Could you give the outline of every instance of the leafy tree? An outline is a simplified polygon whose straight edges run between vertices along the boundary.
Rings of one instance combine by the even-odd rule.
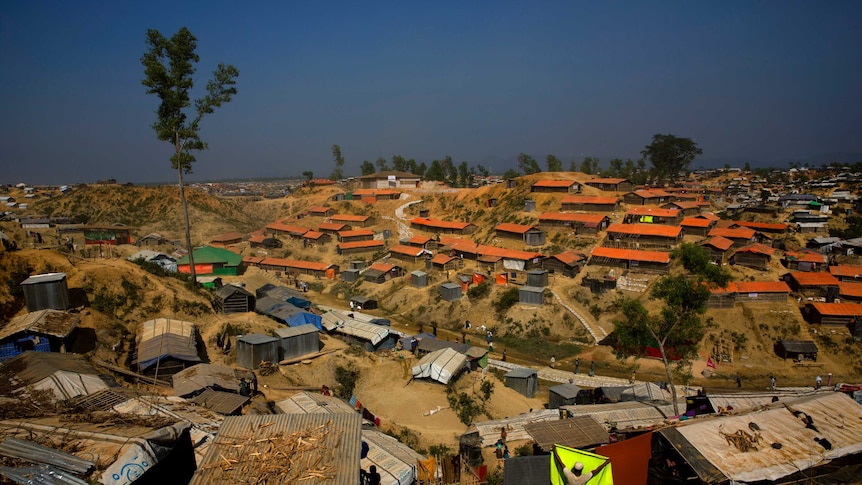
[[[655,134],[651,143],[644,148],[641,153],[644,159],[649,159],[654,169],[654,174],[660,183],[669,180],[674,180],[678,175],[680,171],[686,170],[692,161],[703,152],[692,139],[677,137],[671,134]]]
[[[697,355],[699,345],[705,334],[706,324],[700,317],[706,310],[706,304],[710,294],[707,286],[698,281],[691,281],[683,275],[662,277],[653,287],[651,296],[664,301],[665,305],[658,315],[651,315],[644,307],[640,301],[626,298],[622,300],[620,307],[625,319],[614,321],[616,345],[615,354],[621,360],[632,356],[639,358],[647,346],[657,346],[661,355],[672,396],[675,415],[680,413],[669,353],[679,358],[678,368],[684,368],[689,361]]]
[[[452,185],[456,185],[458,177],[458,170],[453,161],[452,156],[446,155],[444,159],[440,161],[441,168],[444,173],[444,181]]]
[[[733,277],[728,270],[712,263],[709,252],[702,246],[692,243],[684,243],[673,251],[673,256],[679,259],[686,270],[721,288],[726,287]]]
[[[367,160],[363,161],[360,167],[361,173],[361,175],[370,175],[374,173],[376,171],[373,163]]]
[[[546,158],[548,168],[548,172],[562,172],[562,161],[552,154],[548,154]]]
[[[233,65],[219,64],[206,86],[206,95],[191,102],[189,92],[194,86],[195,65],[200,60],[196,52],[197,40],[185,26],[168,39],[155,29],[148,29],[146,39],[146,50],[141,58],[145,76],[141,83],[147,88],[146,93],[156,95],[160,101],[156,121],[152,126],[159,140],[171,143],[175,152],[171,157],[172,168],[178,171],[179,192],[184,218],[186,241],[191,271],[191,281],[197,281],[191,241],[188,208],[184,190],[183,175],[192,173],[192,166],[196,159],[192,152],[207,149],[207,144],[198,136],[202,118],[230,101],[237,92],[235,85],[239,72]]]
[[[466,161],[462,161],[458,168],[458,175],[461,187],[469,186],[470,178],[470,172],[468,164]]]
[[[525,175],[529,175],[541,172],[541,169],[535,159],[528,155],[524,153],[520,153],[517,157],[518,167]]]
[[[585,157],[581,164],[581,168],[580,171],[586,174],[598,174],[600,170],[599,165],[600,163],[598,158],[587,156],[589,157]]]
[[[313,172],[311,171],[305,171],[301,174],[306,178],[307,181],[311,181],[313,178]]]
[[[479,163],[475,168],[476,173],[477,172],[484,177],[488,177],[490,174],[489,170]]]
[[[393,170],[398,171],[405,171],[406,169],[407,160],[401,155],[393,155],[392,160]]]
[[[616,158],[609,161],[609,167],[607,172],[607,176],[612,177],[619,177],[623,176],[623,162],[620,158]]]
[[[511,168],[509,169],[503,173],[502,177],[505,179],[514,179],[518,178],[520,174],[517,170]]]
[[[427,180],[440,181],[445,181],[445,173],[441,164],[439,160],[434,160],[425,172],[425,177]]]
[[[751,172],[751,167],[749,162],[746,162],[744,165],[744,169],[742,169],[746,172]]]
[[[343,168],[345,161],[342,155],[340,146],[336,144],[332,146],[332,153],[334,160],[335,164],[335,168],[331,174],[330,179],[335,181],[339,180],[343,178]]]
[[[380,157],[376,160],[377,169],[381,172],[390,170],[388,163],[386,159],[382,157]]]
[[[569,171],[571,172],[575,172],[579,171],[578,169],[578,165],[576,161],[572,160],[570,163]]]
[[[426,164],[425,162],[421,162],[418,166],[415,171],[411,172],[421,177],[425,177],[425,175],[428,169]]]

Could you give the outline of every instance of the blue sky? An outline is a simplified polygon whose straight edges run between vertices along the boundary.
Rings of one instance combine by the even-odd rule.
[[[862,1],[592,2],[512,2],[502,0],[483,2],[226,2],[6,1],[0,9],[0,183],[77,183],[112,177],[124,182],[172,181],[169,144],[157,141],[151,127],[158,101],[140,84],[146,29],[154,28],[169,36],[185,24],[199,40],[198,86],[221,61],[239,67],[238,94],[233,101],[203,121],[202,137],[211,148],[199,154],[192,180],[297,176],[307,170],[324,177],[334,168],[330,147],[341,144],[347,175],[358,174],[361,161],[400,154],[424,162],[447,155],[502,172],[520,151],[530,154],[542,163],[549,152],[568,162],[586,156],[635,158],[656,132],[694,138],[704,151],[702,163],[747,160],[758,163],[833,153],[862,153]]]

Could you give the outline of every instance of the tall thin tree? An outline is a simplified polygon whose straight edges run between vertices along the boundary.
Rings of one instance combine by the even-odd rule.
[[[219,64],[206,86],[206,94],[192,102],[189,92],[194,86],[195,65],[200,60],[196,52],[197,40],[185,26],[168,39],[155,29],[148,29],[146,37],[146,50],[140,60],[146,70],[142,84],[147,88],[146,93],[156,95],[160,101],[156,121],[152,126],[159,140],[171,143],[174,151],[171,157],[172,168],[178,171],[179,192],[184,218],[186,244],[189,258],[192,281],[197,281],[190,232],[190,225],[187,201],[185,196],[183,175],[192,173],[192,166],[196,159],[192,152],[207,149],[207,144],[200,139],[199,132],[201,119],[231,100],[237,92],[235,85],[239,72],[233,65]]]

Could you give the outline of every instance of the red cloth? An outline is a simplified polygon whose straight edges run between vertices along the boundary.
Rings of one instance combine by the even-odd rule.
[[[651,450],[652,432],[648,432],[640,436],[604,446],[597,447],[594,453],[609,457],[612,465],[613,479],[615,483],[630,485],[645,485],[647,481],[649,461],[651,457]]]
[[[710,368],[716,368],[715,364],[714,363],[711,358],[712,357],[709,357],[706,365]]]

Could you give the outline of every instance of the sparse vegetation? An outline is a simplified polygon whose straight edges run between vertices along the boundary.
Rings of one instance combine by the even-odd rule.
[[[337,396],[343,399],[349,399],[352,397],[356,384],[360,377],[360,370],[352,364],[345,365],[338,365],[335,369],[335,379],[338,384],[335,390]]]

